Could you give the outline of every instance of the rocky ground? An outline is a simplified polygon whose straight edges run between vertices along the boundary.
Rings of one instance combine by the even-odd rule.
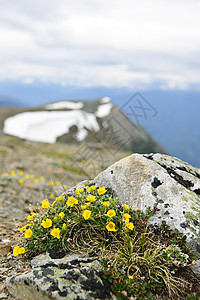
[[[16,273],[23,272],[29,268],[29,261],[13,256],[12,251],[13,247],[19,243],[19,229],[30,212],[39,210],[41,201],[48,196],[50,203],[67,188],[85,179],[94,178],[98,173],[117,160],[127,155],[127,153],[119,153],[114,157],[110,157],[108,153],[103,153],[93,149],[88,149],[85,144],[77,146],[58,143],[53,145],[44,143],[39,143],[21,140],[17,138],[0,134],[0,231],[0,299],[15,299],[8,292],[5,286],[5,280],[9,277]]]

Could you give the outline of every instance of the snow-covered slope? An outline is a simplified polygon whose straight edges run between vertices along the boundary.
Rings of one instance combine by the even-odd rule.
[[[118,151],[128,151],[142,153],[147,153],[156,152],[165,153],[165,150],[143,129],[132,123],[122,111],[113,104],[107,96],[101,99],[79,102],[63,101],[52,103],[41,107],[30,109],[9,109],[11,110],[3,109],[0,112],[2,128],[3,133],[16,136],[20,138],[41,142],[54,143],[58,142],[67,143],[76,143],[84,141],[88,145],[93,148],[101,146],[101,148],[107,151],[112,155]]]
[[[78,102],[64,101],[61,101],[54,103],[43,106],[47,109],[52,109],[50,110],[57,109],[82,109],[84,105],[83,102]]]
[[[85,105],[81,102],[62,101],[51,104],[44,106],[47,110],[39,111],[26,112],[20,113],[8,118],[4,121],[4,125],[3,132],[12,135],[17,136],[24,139],[42,142],[55,143],[57,138],[65,134],[69,133],[71,126],[77,126],[77,132],[74,137],[79,142],[84,140],[87,136],[88,130],[96,132],[99,130],[99,125],[97,121],[97,117],[101,118],[109,115],[113,105],[109,102],[109,98],[104,97],[100,103],[100,104],[97,108],[96,112],[92,113],[87,112],[83,110],[77,109],[82,107]],[[55,110],[57,109],[64,109],[62,110]],[[47,111],[50,109],[52,111]]]

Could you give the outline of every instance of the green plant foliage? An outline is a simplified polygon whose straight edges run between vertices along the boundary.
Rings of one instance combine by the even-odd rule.
[[[65,193],[59,197],[50,205],[48,198],[42,201],[41,214],[33,213],[27,217],[29,223],[19,229],[23,236],[23,247],[16,246],[12,252],[16,256],[20,254],[30,257],[50,249],[60,249],[65,251],[86,253],[90,255],[98,255],[104,266],[103,272],[105,278],[109,280],[113,291],[116,295],[118,299],[130,299],[132,296],[135,299],[154,299],[154,294],[160,294],[167,293],[169,298],[175,297],[183,292],[183,286],[185,282],[183,279],[176,277],[177,270],[186,266],[192,262],[192,256],[186,246],[186,238],[176,230],[172,231],[164,221],[159,229],[163,235],[168,237],[167,242],[163,243],[156,234],[156,229],[147,225],[148,219],[157,212],[156,204],[152,209],[148,207],[145,213],[138,209],[134,210],[127,205],[122,205],[118,198],[114,197],[103,187],[98,188],[93,185],[84,188],[78,189],[73,194],[69,195]]]

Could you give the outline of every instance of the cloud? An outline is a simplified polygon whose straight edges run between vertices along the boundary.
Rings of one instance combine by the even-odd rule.
[[[141,1],[131,0],[111,0],[107,1],[87,0],[83,1],[79,0],[70,1],[62,0],[56,2],[51,0],[35,1],[21,0],[17,2],[13,0],[6,1],[0,0],[1,9],[0,14],[0,65],[1,69],[0,80],[21,80],[27,83],[38,81],[57,82],[61,84],[68,84],[88,86],[101,85],[109,87],[120,86],[149,86],[156,82],[160,82],[162,88],[186,88],[193,84],[200,84],[199,68],[200,62],[200,6],[197,1],[175,0],[164,1],[164,0]]]

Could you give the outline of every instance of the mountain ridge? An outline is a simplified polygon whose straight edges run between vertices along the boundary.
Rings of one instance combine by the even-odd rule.
[[[142,127],[135,124],[117,107],[112,103],[108,97],[104,97],[100,99],[85,101],[58,101],[34,108],[12,109],[7,108],[1,109],[1,130],[6,134],[15,135],[22,138],[45,142],[63,142],[79,144],[80,142],[100,144],[110,152],[115,152],[119,150],[143,153],[157,152],[166,153],[165,149],[156,142]],[[57,131],[53,139],[44,139],[48,135],[53,134],[53,131]],[[62,124],[62,129],[60,134],[58,129]],[[37,139],[43,133],[43,139]],[[32,133],[32,138],[29,137]],[[3,110],[5,114],[3,117]]]

